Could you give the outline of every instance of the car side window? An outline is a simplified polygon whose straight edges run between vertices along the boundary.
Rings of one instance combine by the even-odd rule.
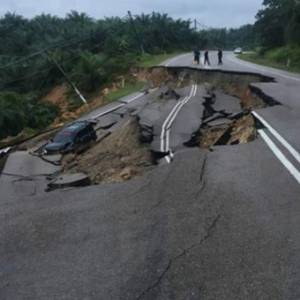
[[[82,132],[83,136],[85,136],[89,134],[89,132],[88,127],[87,127],[83,129]]]
[[[83,136],[82,131],[80,131],[76,134],[75,141],[77,143],[79,143],[81,140]]]

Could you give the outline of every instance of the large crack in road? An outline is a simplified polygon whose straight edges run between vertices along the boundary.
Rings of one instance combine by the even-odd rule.
[[[234,145],[253,141],[257,135],[257,123],[251,115],[251,110],[278,104],[277,102],[259,93],[256,88],[251,89],[251,84],[257,82],[268,82],[273,80],[267,77],[248,73],[242,73],[193,69],[189,68],[173,68],[158,67],[142,72],[147,88],[151,93],[140,94],[108,113],[96,114],[94,121],[98,136],[97,142],[77,153],[61,156],[44,156],[42,152],[45,141],[38,138],[36,145],[31,141],[18,147],[22,149],[30,145],[31,153],[38,156],[46,162],[56,165],[61,165],[62,169],[58,177],[52,178],[50,185],[54,187],[57,180],[64,181],[64,175],[68,176],[65,182],[69,183],[68,174],[85,174],[90,180],[82,180],[84,186],[88,183],[97,184],[105,182],[115,182],[126,181],[141,175],[146,171],[163,162],[171,162],[177,152],[189,147],[198,147],[212,150],[214,146],[225,145]],[[60,183],[57,187],[68,187]],[[78,182],[74,186],[82,185]]]
[[[299,231],[299,185],[283,168],[266,146],[262,138],[256,139],[261,128],[268,134],[279,137],[270,124],[283,133],[290,131],[291,127],[280,130],[280,125],[289,122],[281,114],[288,106],[273,106],[280,104],[258,88],[268,84],[269,78],[247,73],[194,70],[190,68],[155,68],[143,73],[151,91],[134,101],[105,113],[98,111],[94,115],[99,140],[79,153],[53,157],[39,157],[39,147],[45,141],[39,141],[10,154],[0,179],[2,213],[0,257],[1,295],[8,299],[17,299],[23,296],[40,299],[143,299],[297,299],[299,271]],[[52,179],[67,173],[85,171],[97,185],[81,188],[71,188],[44,193],[47,174]],[[168,135],[169,147],[161,149],[162,128],[165,122],[164,146]],[[287,155],[282,138],[277,141],[272,141]],[[268,118],[268,113],[278,113],[277,123]],[[299,124],[297,114],[290,124]],[[167,165],[166,156],[173,163]]]

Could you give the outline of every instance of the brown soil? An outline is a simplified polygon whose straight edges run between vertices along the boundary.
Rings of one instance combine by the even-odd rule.
[[[210,128],[202,129],[200,135],[199,142],[200,148],[202,148],[207,149],[216,144],[219,140],[225,133],[228,130],[229,126],[227,125],[223,125],[225,126],[221,126]]]
[[[254,140],[257,135],[257,131],[255,127],[255,123],[254,119],[251,114],[249,114],[235,121],[228,125],[224,125],[215,127],[202,129],[200,132],[199,141],[200,148],[204,148],[207,149],[215,145],[228,145],[243,144],[248,143]]]
[[[64,171],[73,172],[82,172],[88,175],[94,184],[102,182],[119,182],[128,180],[143,173],[146,167],[152,166],[151,152],[146,147],[141,145],[139,140],[140,136],[140,130],[135,120],[129,120],[123,127],[114,132],[102,142],[95,145],[87,151],[79,155],[74,154],[65,156],[63,160],[63,167]]]
[[[53,124],[55,127],[59,124],[74,120],[81,116],[82,114],[94,109],[98,107],[106,104],[104,98],[101,94],[96,96],[89,101],[89,105],[84,105],[75,110],[71,111],[70,108],[70,103],[68,99],[68,89],[67,85],[63,84],[52,89],[50,93],[45,96],[43,100],[47,101],[55,105],[59,108],[60,112],[60,116],[56,118]]]
[[[64,123],[75,120],[83,114],[100,107],[108,103],[108,99],[107,101],[104,96],[111,92],[116,91],[121,88],[124,83],[125,77],[121,76],[116,79],[117,81],[108,86],[104,88],[93,96],[89,97],[88,105],[83,105],[76,109],[70,110],[70,103],[68,97],[68,93],[69,87],[65,84],[54,87],[42,100],[47,101],[53,104],[59,108],[60,114],[54,122],[53,125],[58,125],[56,124]]]
[[[63,84],[55,87],[42,99],[46,101],[47,101],[59,107],[62,113],[68,110],[69,103],[68,102],[67,97],[67,93],[68,89],[67,85]]]
[[[255,127],[255,121],[252,115],[250,114],[248,115],[243,117],[235,122],[230,133],[231,137],[228,143],[228,144],[232,145],[233,144],[245,144],[255,140],[255,139],[257,135],[257,131]]]

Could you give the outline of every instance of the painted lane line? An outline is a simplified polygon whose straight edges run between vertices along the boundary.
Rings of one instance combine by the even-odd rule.
[[[275,129],[262,117],[257,113],[253,111],[252,114],[266,127],[279,142],[283,145],[298,162],[299,164],[300,162],[300,156],[299,152],[292,147]]]
[[[107,111],[102,112],[95,116],[92,116],[93,119],[96,119],[103,116],[116,110],[140,98],[146,94],[142,93],[141,93],[136,96],[132,98],[127,101],[121,102],[121,104],[117,105],[117,106],[107,110]]]
[[[186,100],[181,106],[173,117],[167,129],[166,138],[166,152],[167,152],[171,151],[170,146],[170,135],[171,127],[174,121],[178,114],[181,110],[183,106],[189,102],[191,98],[196,96],[198,88],[198,86],[197,85],[193,85],[193,87],[188,98]]]
[[[191,98],[192,97],[196,94],[197,90],[197,86],[195,85],[193,85],[189,96],[185,98],[186,99],[182,101],[179,108],[177,110],[172,117],[168,125],[167,129],[169,129],[174,121],[178,114],[182,108]]]
[[[190,95],[185,98],[184,99],[180,104],[167,124],[165,130],[166,128],[165,137],[165,153],[169,152],[169,134],[171,126],[178,114],[182,108],[189,100],[194,93],[195,89],[195,85],[192,85],[192,88],[190,92]]]
[[[8,147],[0,149],[0,156],[3,155],[7,154],[11,149],[11,147]]]
[[[264,131],[265,130],[258,130],[259,133],[262,138],[263,139],[274,154],[285,167],[296,180],[300,185],[300,173],[288,159],[282,152],[274,143]]]
[[[175,105],[167,117],[162,126],[160,138],[161,143],[161,147],[160,148],[162,153],[164,153],[171,152],[165,158],[167,162],[167,163],[171,163],[172,160],[174,156],[174,154],[169,148],[169,143],[170,129],[176,117],[182,108],[192,97],[196,95],[197,91],[197,85],[192,85],[192,87],[188,96],[184,98]]]
[[[128,101],[124,100],[120,101],[121,103],[128,104],[140,98],[146,94],[144,93],[139,93],[139,94],[131,99],[127,100]]]
[[[164,122],[162,126],[161,134],[160,138],[161,142],[161,152],[165,152],[165,137],[166,129],[169,123],[169,122],[173,115],[178,109],[180,105],[184,102],[185,102],[188,97],[185,97],[185,98],[177,103],[173,108],[168,116]],[[194,87],[195,86],[192,86],[192,90]]]
[[[165,158],[168,164],[172,163],[171,162],[171,158],[168,156],[165,157]]]
[[[161,134],[160,138],[161,142],[161,152],[164,152],[165,148],[164,142],[165,132],[165,128],[168,123],[169,120],[173,114],[179,106],[181,103],[181,101],[179,101],[173,108],[168,116],[164,122],[162,126]]]
[[[170,120],[171,120],[173,116],[180,108],[182,104],[182,103],[186,101],[187,97],[186,96],[183,100],[178,103],[175,108],[168,117],[164,125],[163,129],[162,133],[163,132],[162,138],[163,146],[162,148],[165,153],[167,152],[167,141],[166,136],[169,124],[170,124]]]
[[[96,119],[103,116],[116,110],[124,106],[125,106],[124,102],[123,104],[121,104],[115,107],[103,112],[102,112],[97,115],[91,117],[94,119]]]

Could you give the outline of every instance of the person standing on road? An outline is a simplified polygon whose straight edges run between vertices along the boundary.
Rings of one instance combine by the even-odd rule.
[[[204,65],[206,65],[210,66],[209,53],[209,51],[207,50],[205,50],[204,57]]]
[[[195,47],[194,54],[194,63],[198,65],[200,64],[200,51],[196,48]]]
[[[222,65],[223,63],[223,51],[220,49],[218,49],[218,65]]]

